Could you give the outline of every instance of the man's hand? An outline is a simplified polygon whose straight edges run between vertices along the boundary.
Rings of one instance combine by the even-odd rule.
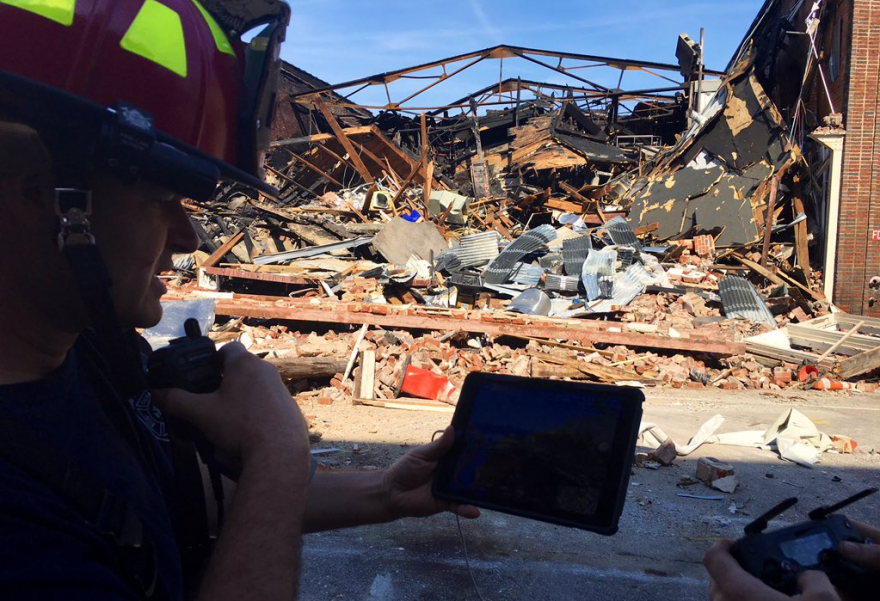
[[[840,544],[838,549],[841,555],[850,562],[868,569],[880,573],[880,529],[861,523],[853,521],[853,525],[857,531],[862,537],[871,539],[875,543],[870,545],[848,542],[844,542]]]
[[[404,517],[423,517],[446,511],[450,511],[464,518],[477,518],[480,514],[479,508],[469,505],[461,505],[439,500],[434,497],[431,490],[432,477],[439,460],[454,444],[454,431],[451,426],[446,429],[441,437],[431,443],[414,448],[392,465],[383,475],[387,507],[393,519]]]
[[[771,588],[744,570],[730,553],[733,541],[723,540],[715,543],[705,554],[704,564],[712,578],[709,591],[711,601],[789,601],[790,597]],[[798,586],[801,592],[797,597],[803,601],[841,601],[839,596],[824,572],[818,571],[807,571],[800,574],[798,581]]]
[[[239,343],[225,345],[219,352],[223,360],[224,376],[220,388],[211,394],[193,394],[178,389],[154,391],[154,399],[158,407],[171,416],[185,420],[201,431],[217,449],[242,465],[236,493],[202,583],[198,598],[213,601],[256,599],[268,601],[295,599],[297,595],[303,515],[305,509],[309,459],[309,443],[304,419],[280,378],[275,367],[251,354]]]
[[[281,379],[275,367],[251,354],[239,342],[224,345],[219,351],[224,366],[224,376],[220,388],[211,394],[194,394],[178,389],[153,390],[153,401],[164,413],[188,422],[200,431],[224,454],[245,463],[253,456],[295,456],[298,464],[307,474],[309,448],[307,428],[301,413]]]

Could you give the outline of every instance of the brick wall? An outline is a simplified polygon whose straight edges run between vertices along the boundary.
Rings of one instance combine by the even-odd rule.
[[[852,0],[852,38],[848,66],[846,105],[844,111],[844,121],[847,132],[844,145],[844,151],[835,293],[835,303],[845,311],[857,314],[880,316],[880,294],[876,295],[877,302],[870,308],[869,301],[873,291],[868,288],[868,280],[874,275],[880,274],[880,241],[871,240],[873,229],[880,229],[880,169],[877,118],[880,107],[880,0]]]

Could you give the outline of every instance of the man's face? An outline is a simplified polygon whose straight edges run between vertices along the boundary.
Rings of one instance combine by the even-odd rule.
[[[158,323],[162,314],[160,298],[165,293],[165,286],[156,276],[162,271],[173,269],[172,255],[176,253],[190,253],[198,248],[198,239],[178,196],[149,183],[127,185],[112,178],[101,178],[93,186],[92,232],[108,268],[113,282],[111,291],[121,327],[149,327]]]

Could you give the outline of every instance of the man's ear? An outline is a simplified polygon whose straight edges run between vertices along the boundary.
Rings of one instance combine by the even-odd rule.
[[[9,177],[0,179],[0,208],[10,223],[22,226],[26,226],[44,221],[47,215],[54,214],[53,199],[53,190],[46,176],[42,175],[31,175],[27,176]]]

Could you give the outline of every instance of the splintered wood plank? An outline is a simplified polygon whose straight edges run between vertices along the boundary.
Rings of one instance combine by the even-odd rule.
[[[374,396],[376,357],[375,350],[366,350],[361,352],[358,378],[356,379],[355,384],[354,397],[361,399],[373,400]]]
[[[291,151],[287,150],[288,153],[296,160],[302,163],[307,167],[320,176],[341,187],[344,187],[343,184],[331,176],[320,168],[303,157]]]
[[[362,160],[349,139],[347,135],[327,105],[321,101],[316,100],[315,105],[320,111],[328,123],[335,134],[336,138],[345,149],[358,172],[366,183],[371,183],[374,178]]]
[[[355,398],[353,400],[354,404],[359,404],[387,408],[408,410],[427,411],[447,412],[451,413],[455,410],[454,406],[438,401],[410,398],[401,398],[390,400],[362,399]]]
[[[822,301],[826,300],[824,294],[814,291],[781,271],[774,273],[759,264],[744,257],[734,252],[731,256],[740,263],[748,267],[771,282],[778,285],[785,283],[797,287],[815,300]]]
[[[795,242],[796,253],[798,265],[803,271],[805,277],[809,280],[811,272],[808,243],[808,228],[807,221],[805,220],[794,226]],[[801,186],[798,182],[794,187],[794,193],[792,197],[792,203],[794,218],[801,213],[805,213],[805,209],[801,194]]]
[[[233,247],[241,241],[246,231],[242,229],[219,247],[198,267],[202,268],[206,268],[215,266]]]
[[[326,377],[330,379],[335,373],[340,373],[346,368],[346,360],[332,357],[270,357],[265,359],[277,368],[282,378],[296,380]]]
[[[878,347],[839,361],[834,369],[835,375],[841,380],[846,380],[875,370],[880,368],[880,345]]]
[[[580,204],[556,198],[550,198],[544,204],[544,206],[551,209],[563,211],[579,215],[585,212],[586,207]]]
[[[286,146],[328,141],[333,139],[337,136],[327,133],[320,133],[311,135],[281,140],[270,143],[270,147]],[[344,133],[349,136],[366,134],[371,132],[371,126],[357,126],[343,129]]]

